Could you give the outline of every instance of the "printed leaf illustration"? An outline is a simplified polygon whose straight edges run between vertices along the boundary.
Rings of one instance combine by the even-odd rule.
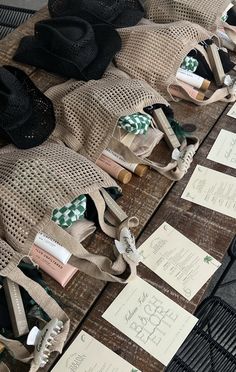
[[[132,368],[131,372],[138,372],[138,369]]]
[[[216,265],[216,264],[211,261],[213,261],[213,257],[209,256],[207,256],[204,258],[204,262],[208,264],[210,264],[210,263],[216,267],[218,267],[218,265]]]

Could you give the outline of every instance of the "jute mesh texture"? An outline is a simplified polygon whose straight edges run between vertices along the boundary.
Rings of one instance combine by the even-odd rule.
[[[108,146],[120,117],[143,111],[144,107],[149,106],[155,103],[168,104],[159,94],[144,81],[133,79],[126,79],[126,74],[120,73],[116,74],[112,71],[107,73],[102,79],[82,84],[70,82],[50,89],[46,94],[52,100],[54,105],[57,125],[53,135],[63,141],[68,146],[86,156],[93,161],[97,160],[101,154]],[[68,93],[65,95],[65,89],[67,85]]]
[[[116,56],[115,61],[118,68],[122,70],[133,78],[138,79],[143,79],[161,94],[165,98],[169,101],[173,99],[168,91],[168,87],[172,84],[176,83],[176,73],[184,58],[199,42],[212,37],[212,34],[200,26],[186,21],[181,21],[168,24],[156,24],[152,22],[148,24],[118,30],[122,40],[122,50]]]
[[[88,194],[103,187],[117,186],[115,182],[103,171],[91,162],[63,145],[51,142],[45,144],[29,150],[20,150],[10,145],[5,147],[0,150],[0,235],[15,249],[23,253],[28,253],[34,240],[35,236],[51,218],[52,212],[55,208],[61,207],[82,194]]]
[[[145,5],[146,17],[151,20],[158,23],[166,23],[184,20],[190,21],[196,23],[209,30],[215,32],[221,21],[220,19],[224,11],[230,2],[230,0],[217,0],[213,2],[210,0],[145,0]]]

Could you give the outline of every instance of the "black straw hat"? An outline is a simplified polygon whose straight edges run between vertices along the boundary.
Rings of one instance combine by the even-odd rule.
[[[0,132],[4,133],[8,139],[19,148],[24,149],[31,148],[40,145],[50,136],[55,127],[55,117],[52,102],[40,91],[23,71],[11,66],[0,67]]]
[[[51,17],[72,16],[77,16],[84,19],[89,22],[94,23],[104,22],[112,25],[116,28],[135,26],[144,16],[144,8],[140,0],[48,0],[48,6]]]
[[[121,49],[121,40],[119,35],[113,27],[103,24],[91,25],[84,20],[77,17],[62,17],[41,21],[35,24],[35,36],[27,36],[22,39],[14,57],[16,61],[21,62],[45,69],[45,70],[60,74],[69,78],[74,78],[87,81],[93,79],[100,79],[115,55]]]

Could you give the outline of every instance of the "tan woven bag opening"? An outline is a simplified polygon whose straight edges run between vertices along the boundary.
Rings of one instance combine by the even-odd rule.
[[[168,23],[178,21],[186,20],[191,22],[196,23],[210,31],[215,32],[217,28],[221,25],[221,17],[224,11],[228,5],[232,1],[228,0],[217,0],[213,2],[209,0],[145,0],[144,4],[145,6],[146,17],[154,22],[159,23]]]
[[[133,262],[128,255],[114,251],[113,259],[90,253],[81,245],[79,241],[51,220],[53,210],[62,207],[82,194],[88,194],[93,200],[97,209],[100,226],[105,233],[114,238],[119,239],[120,230],[124,226],[131,227],[138,224],[137,218],[130,219],[102,188],[118,187],[114,180],[89,160],[60,144],[49,141],[43,145],[27,150],[20,150],[10,145],[0,149],[0,214],[1,218],[0,229],[0,234],[15,250],[28,255],[38,232],[45,233],[48,237],[53,239],[73,253],[69,263],[79,268],[79,270],[99,279],[112,281],[125,282],[135,275],[137,262]],[[116,218],[117,226],[112,226],[107,224],[104,219],[106,205],[113,212]],[[130,272],[126,279],[122,279],[118,276],[126,270],[129,266]]]
[[[156,24],[147,20],[145,24],[129,28],[118,30],[122,40],[122,50],[116,56],[115,60],[118,68],[136,79],[144,79],[165,98],[170,101],[174,99],[170,92],[170,87],[179,85],[176,75],[179,68],[183,60],[192,49],[198,47],[198,43],[207,39],[211,39],[215,36],[200,26],[186,21],[175,22],[170,24]],[[210,98],[204,101],[199,100],[192,97],[186,92],[184,88],[180,87],[185,97],[189,100],[199,105],[205,105],[220,100],[225,100],[229,102],[235,101],[235,95],[226,87],[215,91]]]
[[[129,148],[126,143],[122,143],[117,126],[120,117],[139,112],[144,113],[144,108],[152,105],[158,103],[167,107],[168,103],[161,95],[143,80],[132,79],[125,73],[111,66],[105,74],[102,80],[94,81],[82,84],[70,81],[50,89],[46,94],[52,99],[55,110],[57,125],[53,134],[54,138],[60,139],[68,146],[86,156],[95,162],[106,148],[113,150],[128,162],[138,164],[147,164],[169,178],[174,180],[179,179],[183,176],[185,172],[178,169],[177,162],[172,160],[166,165],[162,165],[155,161],[141,158],[133,153]],[[182,147],[187,147],[185,142]],[[67,95],[65,92],[67,87]]]
[[[69,328],[69,319],[67,316],[54,299],[52,299],[42,287],[42,286],[25,276],[24,273],[17,267],[21,260],[30,261],[30,258],[15,251],[4,240],[0,239],[0,276],[10,279],[25,289],[35,301],[46,313],[51,319],[56,318],[63,322],[63,330],[55,339],[55,343],[51,351],[61,352],[68,334]],[[38,370],[39,366],[36,362],[33,354],[29,353],[27,349],[18,341],[9,339],[1,335],[0,336],[0,340],[5,346],[12,356],[16,359],[26,363],[31,363],[31,372]]]
[[[236,36],[235,27],[222,20],[222,16],[230,5],[235,3],[234,1],[226,0],[216,0],[213,5],[212,0],[202,0],[198,1],[192,0],[145,0],[145,7],[146,17],[152,21],[158,23],[167,23],[184,20],[196,23],[208,30],[212,32],[217,33],[223,46],[232,51],[236,51]]]

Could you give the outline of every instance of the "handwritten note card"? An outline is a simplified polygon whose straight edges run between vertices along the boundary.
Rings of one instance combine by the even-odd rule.
[[[109,349],[84,331],[81,331],[77,337],[64,354],[56,365],[52,370],[52,372],[95,372],[142,372],[135,368],[111,350]]]
[[[231,108],[227,114],[227,116],[229,116],[235,118],[236,118],[236,102]]]
[[[172,227],[168,223],[164,222],[139,248],[139,252],[143,257],[143,263],[182,295],[189,300],[191,300],[199,290],[215,272],[220,265],[221,264],[194,243]]]
[[[166,296],[142,279],[138,277],[125,287],[103,315],[104,320],[105,319],[135,342],[154,357],[159,360],[162,364],[167,365],[179,348],[196,323],[197,319]]]
[[[214,144],[209,153],[207,158],[218,163],[223,164],[232,168],[236,169],[236,133],[235,133],[222,129],[219,134]]]
[[[182,195],[182,198],[205,207],[224,214],[231,217],[236,218],[236,178],[208,168],[198,165],[197,165],[191,177],[189,182]]]

